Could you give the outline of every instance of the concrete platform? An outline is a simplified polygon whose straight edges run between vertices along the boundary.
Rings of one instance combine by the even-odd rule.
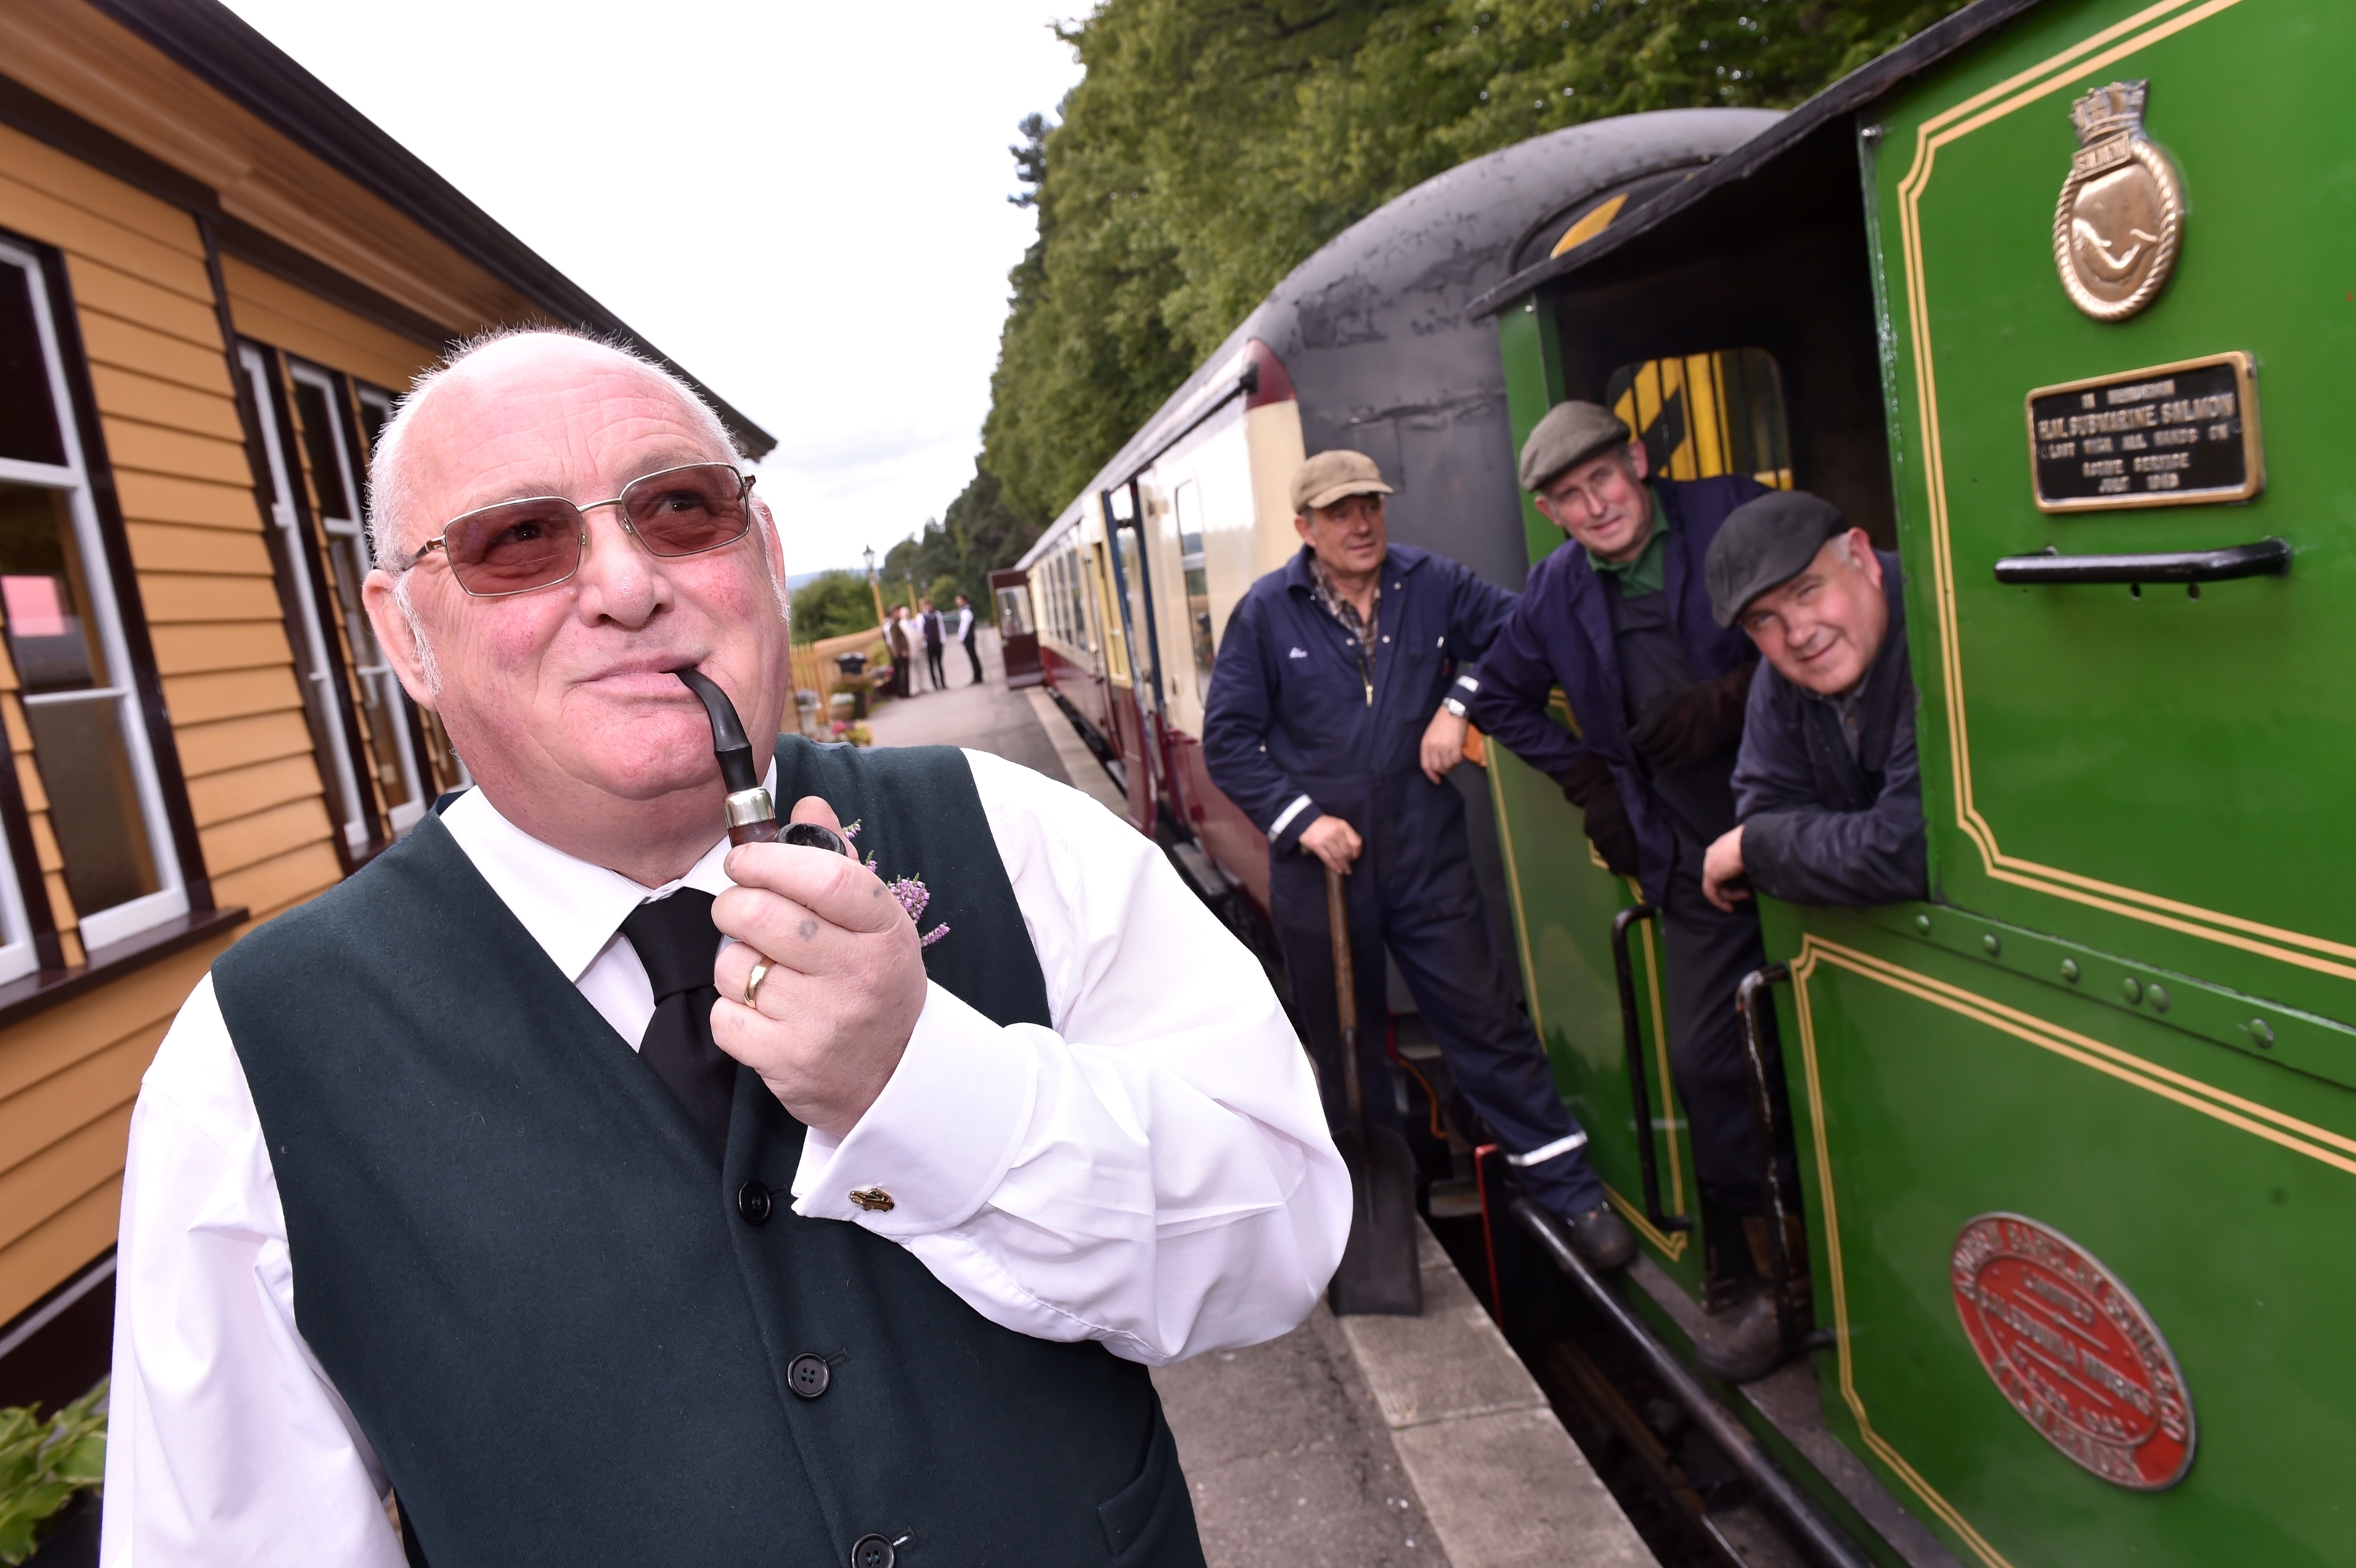
[[[1334,1317],[1322,1306],[1294,1331],[1262,1346],[1208,1354],[1153,1372],[1179,1445],[1210,1568],[1655,1568],[1655,1561],[1434,1238],[1419,1226],[1425,1311],[1419,1318]],[[991,751],[1083,789],[1117,812],[1123,804],[1105,773],[1043,689],[1009,693],[998,680],[997,646],[983,632],[984,682],[969,684],[960,650],[948,689],[884,704],[870,720],[875,745],[953,744]]]

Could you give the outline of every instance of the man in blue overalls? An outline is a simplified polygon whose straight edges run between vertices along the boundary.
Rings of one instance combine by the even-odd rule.
[[[1471,869],[1462,799],[1444,777],[1462,758],[1473,667],[1512,607],[1514,598],[1453,561],[1387,541],[1382,496],[1391,492],[1374,462],[1356,452],[1330,451],[1309,460],[1294,477],[1290,493],[1303,549],[1290,563],[1255,582],[1227,622],[1207,699],[1203,750],[1213,782],[1253,819],[1269,841],[1272,917],[1333,1125],[1343,1125],[1341,1047],[1325,884],[1327,868],[1344,874],[1360,1019],[1387,1016],[1383,951],[1387,946],[1467,1101],[1494,1132],[1531,1194],[1568,1222],[1576,1250],[1595,1267],[1619,1267],[1633,1252],[1633,1235],[1610,1207],[1531,1024],[1515,1005]],[[1362,1030],[1360,1073],[1370,1085],[1390,1083],[1380,1028]],[[1367,1096],[1370,1117],[1396,1128],[1397,1104],[1379,1091]]]
[[[1758,652],[1747,636],[1714,619],[1703,561],[1730,513],[1767,488],[1741,475],[1684,482],[1649,477],[1646,453],[1618,417],[1595,403],[1563,402],[1535,426],[1521,453],[1519,477],[1537,506],[1569,539],[1533,571],[1524,593],[1484,658],[1472,715],[1488,735],[1558,782],[1584,814],[1585,833],[1610,871],[1636,878],[1647,901],[1661,909],[1667,972],[1668,1055],[1706,1207],[1740,1224],[1746,1245],[1721,1251],[1718,1238],[1735,1226],[1709,1227],[1712,1281],[1738,1286],[1713,1303],[1724,1309],[1696,1356],[1707,1371],[1739,1381],[1769,1371],[1784,1354],[1772,1297],[1755,1283],[1770,1275],[1771,1244],[1761,1139],[1733,994],[1741,978],[1767,962],[1753,909],[1716,907],[1702,887],[1707,848],[1736,825],[1731,777]],[[1804,1279],[1804,1226],[1790,1212],[1786,1243]],[[1551,692],[1560,686],[1577,730],[1549,717]],[[1772,1093],[1783,1082],[1771,1028],[1766,1042]],[[1784,1193],[1796,1194],[1788,1146],[1778,1156]],[[1789,1115],[1777,1104],[1778,1128],[1788,1135]]]

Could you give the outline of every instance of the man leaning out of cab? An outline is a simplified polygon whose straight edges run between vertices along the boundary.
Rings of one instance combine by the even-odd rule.
[[[1721,625],[1738,624],[1753,639],[1768,666],[1752,684],[1733,781],[1739,822],[1708,850],[1703,874],[1705,896],[1725,910],[1754,890],[1802,905],[1872,905],[1927,897],[1927,867],[1914,719],[1917,699],[1906,644],[1899,557],[1874,549],[1864,530],[1847,527],[1838,509],[1814,495],[1772,492],[1735,509],[1714,541],[1705,565],[1714,616]]]

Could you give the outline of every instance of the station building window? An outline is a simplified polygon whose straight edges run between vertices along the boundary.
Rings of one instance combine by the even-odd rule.
[[[37,254],[0,241],[0,706],[14,764],[15,788],[0,787],[0,813],[15,818],[0,839],[0,981],[21,977],[42,965],[34,931],[57,933],[55,962],[69,963],[187,913],[189,907],[144,722],[46,281]]]
[[[1772,355],[1748,347],[1650,360],[1620,367],[1607,380],[1604,402],[1639,433],[1654,473],[1679,481],[1744,473],[1772,487],[1789,489],[1794,482],[1780,372]]]

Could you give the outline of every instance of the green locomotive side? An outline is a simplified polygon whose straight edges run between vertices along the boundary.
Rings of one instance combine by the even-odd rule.
[[[2356,475],[2341,440],[2356,320],[2356,146],[2340,134],[2356,7],[2291,0],[2060,0],[1994,25],[1854,115],[1884,393],[1895,538],[1905,565],[1933,901],[1864,912],[1764,907],[1768,952],[1792,969],[1775,993],[1810,1226],[1826,1424],[1966,1564],[2356,1563],[2356,1341],[2346,1330],[2356,1194],[2356,915],[2336,873],[2356,849],[2356,818],[2340,802],[2356,747],[2356,688],[2340,677],[2356,611]],[[1534,1011],[1614,1195],[1633,1211],[1639,1174],[1608,933],[1631,891],[1591,864],[1575,816],[1547,781],[1502,755],[1490,767]],[[2111,165],[2072,113],[2094,89],[2141,82],[2141,129],[2178,187],[2174,240],[2156,299],[2107,320],[2073,303],[2057,260],[2057,202]],[[2100,1408],[2166,1406],[2139,1474],[2129,1433],[2115,1444],[2023,1417],[1965,1325],[1973,1228],[2013,1215],[2066,1241],[2084,1278],[2107,1271],[2117,1322],[2071,1324],[2061,1292],[2009,1307],[2014,1361]],[[2201,582],[1997,581],[1998,560],[2211,551],[2286,542],[2287,571]],[[1564,369],[1547,284],[1498,316],[1517,434],[1556,400],[1596,392]],[[2172,441],[2239,447],[2248,499],[2185,503],[2168,489]],[[1691,1189],[1648,1005],[1641,1008],[1665,1208],[1674,1168]],[[1654,1261],[1697,1292],[1697,1248],[1640,1224]],[[2098,136],[2115,122],[2126,93],[2083,112]],[[1639,945],[1639,988],[1674,982]],[[1560,538],[1532,515],[1533,560]],[[1663,353],[1734,348],[1740,342],[1673,342]],[[2134,271],[2125,233],[2101,257]]]

